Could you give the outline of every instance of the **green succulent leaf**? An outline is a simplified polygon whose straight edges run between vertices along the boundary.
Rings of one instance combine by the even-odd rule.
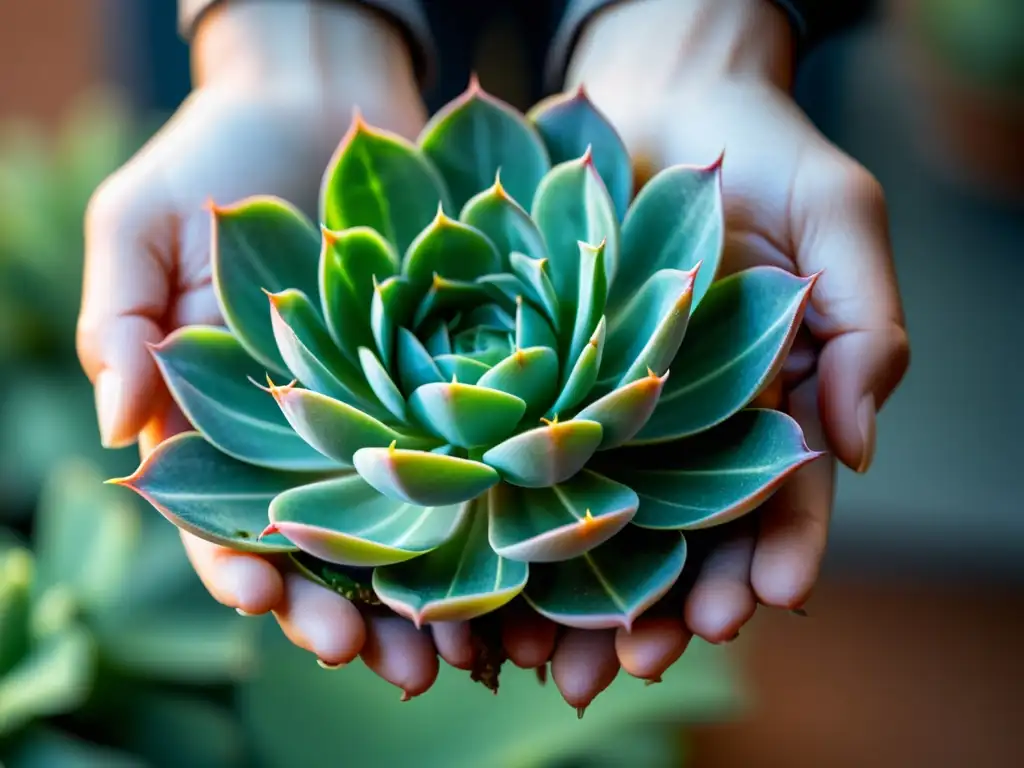
[[[604,259],[605,243],[595,246],[580,242],[579,247],[580,266],[579,271],[579,292],[575,321],[571,331],[567,328],[563,329],[571,333],[568,358],[575,361],[588,343],[603,315],[607,298],[608,283],[604,268]]]
[[[518,349],[545,347],[554,350],[558,350],[558,342],[554,331],[548,319],[529,302],[524,300],[520,297],[517,306],[515,325],[515,344]]]
[[[660,172],[646,184],[634,200],[622,225],[621,240],[621,259],[629,266],[612,285],[610,305],[614,310],[629,301],[648,277],[663,269],[689,271],[702,264],[694,283],[691,311],[696,309],[717,277],[722,256],[725,226],[721,188],[721,158],[709,167],[674,166]]]
[[[418,142],[423,152],[439,170],[451,193],[455,209],[460,210],[472,197],[492,183],[499,169],[503,171],[504,183],[514,199],[530,203],[538,185],[551,166],[547,152],[539,136],[518,111],[483,91],[475,80],[466,92],[440,110],[425,127]]]
[[[605,272],[607,284],[612,285],[616,278],[620,248],[619,224],[613,204],[604,185],[593,164],[592,156],[588,153],[578,159],[560,163],[546,176],[537,191],[532,210],[532,215],[544,237],[549,252],[550,278],[560,304],[559,328],[572,327],[576,312],[576,303],[579,292],[580,271],[579,242],[596,244],[604,242]],[[630,262],[630,273],[638,268]]]
[[[370,324],[370,309],[376,285],[397,274],[400,268],[399,258],[392,245],[373,229],[366,227],[354,227],[337,232],[323,228],[319,278],[323,315],[332,338],[351,363],[358,365],[358,347],[372,345],[373,339]]]
[[[499,390],[519,398],[526,402],[526,415],[538,415],[544,412],[557,394],[559,366],[557,355],[554,350],[544,346],[536,346],[518,350],[485,372],[476,383],[480,386]]]
[[[29,632],[32,603],[34,565],[30,551],[16,547],[0,553],[0,628],[4,630],[0,634],[0,679],[19,662],[28,651],[30,646]]]
[[[689,319],[695,271],[685,272],[669,269],[657,271],[646,281],[632,300],[621,309],[611,320],[599,378],[620,387],[642,378],[651,369],[657,375],[664,374],[682,345]]]
[[[416,146],[395,134],[371,128],[357,115],[326,171],[321,189],[321,215],[326,226],[333,230],[342,230],[363,225],[377,231],[400,253],[404,253],[419,233],[428,225],[440,206],[453,211],[448,193],[438,172]]]
[[[442,379],[463,384],[475,384],[490,370],[491,366],[474,357],[455,354],[447,354],[438,356],[433,360],[442,374]]]
[[[644,530],[635,526],[628,526],[605,543],[577,558],[561,562],[534,565],[524,597],[537,612],[559,624],[584,629],[604,629],[622,627],[628,631],[639,616],[666,594],[682,573],[687,551],[685,541],[680,533]]]
[[[526,403],[516,396],[494,389],[463,383],[430,383],[422,386],[412,393],[409,400],[409,405],[417,419],[454,446],[468,448],[494,444],[511,434],[525,413]]]
[[[756,267],[735,274],[716,283],[697,312],[692,315],[688,332],[673,364],[675,372],[666,385],[654,414],[633,442],[662,442],[695,434],[721,423],[745,406],[771,381],[781,368],[801,322],[816,276],[802,278],[775,267]]]
[[[227,208],[213,208],[212,269],[214,288],[223,318],[244,349],[263,365],[278,373],[285,374],[287,369],[276,345],[264,292],[278,292],[292,288],[319,299],[318,274],[320,239],[314,225],[294,207],[282,200],[271,197],[253,197]]]
[[[524,286],[515,275],[508,273],[498,273],[500,274],[486,275],[478,278],[476,282],[486,291],[490,299],[507,310],[513,309],[517,300],[523,293]]]
[[[363,371],[371,388],[378,399],[392,416],[402,423],[407,421],[406,403],[401,392],[380,360],[371,350],[362,346],[359,350],[359,356]]]
[[[371,485],[389,498],[425,506],[446,506],[469,501],[484,492],[499,481],[499,475],[493,468],[477,461],[439,454],[390,448],[365,448],[355,453],[353,462],[358,473]]]
[[[467,505],[470,510],[451,539],[425,555],[396,565],[375,569],[372,581],[373,588],[380,599],[397,613],[411,620],[418,627],[429,622],[466,621],[491,612],[508,603],[521,592],[527,583],[529,567],[526,563],[506,559],[493,551],[488,542],[488,514],[479,500]]]
[[[318,481],[330,476],[325,473],[273,471],[238,461],[218,451],[198,433],[186,432],[164,441],[143,462],[132,476],[111,482],[131,488],[176,526],[205,540],[237,550],[267,553],[293,550],[294,546],[281,536],[259,536],[268,523],[268,506],[277,495],[289,489]]]
[[[303,551],[325,561],[341,565],[363,567],[388,565],[420,556],[450,539],[465,512],[462,504],[433,507],[398,501],[383,495],[358,475],[353,474],[292,489],[276,497],[270,505],[269,517],[275,529]]]
[[[557,328],[559,324],[559,304],[557,295],[546,270],[548,260],[532,258],[520,252],[511,252],[510,257],[510,267],[513,273],[519,279],[520,291],[524,287],[528,289],[526,296],[542,308],[553,328]]]
[[[289,289],[280,293],[269,295],[272,326],[279,350],[290,372],[306,387],[351,405],[380,415],[383,410],[358,367],[342,354],[335,345],[313,303],[301,292]]]
[[[564,422],[550,423],[518,434],[491,448],[482,457],[484,462],[498,471],[507,482],[529,488],[545,487],[567,481],[583,468],[601,443],[602,429],[600,423],[584,420],[573,420]]]
[[[405,278],[393,276],[380,283],[374,282],[374,292],[371,299],[370,318],[371,333],[381,362],[387,371],[393,367],[393,357],[397,328],[406,325],[411,316],[411,310],[413,299],[413,288]],[[362,354],[357,347],[356,351],[362,365]]]
[[[242,461],[269,468],[305,471],[327,470],[337,465],[311,447],[293,431],[278,407],[251,382],[265,378],[265,368],[251,358],[228,330],[214,327],[188,326],[172,333],[160,344],[152,348],[152,353],[175,400],[191,423],[212,444],[226,454]],[[180,480],[188,486],[187,477]]]
[[[590,404],[579,412],[574,418],[593,421],[602,424],[602,441],[597,450],[604,451],[621,446],[629,441],[646,425],[654,411],[663,390],[668,374],[658,376],[651,371],[649,375],[614,390]]]
[[[358,449],[368,447],[386,447],[394,443],[403,448],[416,450],[434,448],[440,441],[401,433],[355,407],[316,392],[289,385],[282,387],[270,385],[269,391],[295,432],[320,452],[338,462],[339,466],[352,467],[352,457]]]
[[[438,323],[437,328],[428,334],[423,342],[424,346],[430,355],[435,356],[453,353],[451,337],[447,326],[442,323]]]
[[[401,386],[403,391],[408,394],[424,384],[444,381],[447,377],[441,372],[430,353],[413,333],[404,328],[399,328],[397,339],[397,367]]]
[[[602,317],[597,327],[571,368],[566,369],[567,378],[555,403],[549,411],[549,415],[556,415],[567,412],[584,400],[591,391],[597,379],[606,341],[606,318]]]
[[[595,166],[609,192],[619,220],[625,217],[633,191],[632,163],[627,150],[619,135],[609,121],[594,105],[581,87],[574,92],[552,96],[539,103],[526,115],[540,134],[548,150],[552,163],[557,164],[582,156],[589,148],[593,153]]]
[[[487,303],[491,296],[487,286],[478,280],[473,282],[448,279],[435,274],[430,287],[417,308],[413,320],[413,326],[419,331],[426,322],[442,314],[452,314],[459,311],[470,310],[481,304]]]
[[[579,556],[608,540],[624,528],[634,516],[639,504],[638,496],[626,486],[585,469],[567,481],[545,488],[525,488],[503,483],[491,488],[488,494],[489,530],[490,545],[498,555],[512,560],[541,563],[568,560]]]
[[[496,247],[502,259],[502,271],[509,269],[509,256],[514,252],[520,252],[534,259],[543,259],[547,257],[547,251],[542,235],[525,209],[509,196],[499,179],[490,188],[477,194],[466,203],[459,216],[460,221],[477,229],[485,234]]]
[[[479,277],[499,271],[501,260],[497,250],[482,232],[448,217],[439,209],[436,217],[417,237],[408,249],[403,264],[403,274],[410,282],[418,295],[425,295],[433,283],[436,275],[455,281],[472,281]]]
[[[724,423],[700,434],[677,443],[629,449],[618,453],[604,468],[608,475],[632,487],[640,498],[640,509],[633,522],[645,528],[691,530],[724,524],[753,510],[762,504],[795,472],[822,454],[807,448],[800,426],[788,415],[774,410],[745,409]]]
[[[96,665],[95,647],[92,638],[83,628],[75,627],[64,632],[48,637],[41,641],[30,655],[26,657],[0,680],[0,738],[7,736],[33,720],[61,715],[73,711],[83,704],[92,688]]]

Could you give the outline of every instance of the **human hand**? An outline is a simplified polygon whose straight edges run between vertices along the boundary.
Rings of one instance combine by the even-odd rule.
[[[585,28],[571,62],[566,91],[583,84],[590,98],[618,128],[643,179],[672,164],[711,165],[725,150],[722,172],[726,225],[724,272],[768,263],[805,276],[823,271],[813,290],[803,330],[783,373],[765,395],[775,407],[782,405],[801,423],[811,448],[825,448],[854,471],[867,471],[874,453],[876,413],[902,378],[908,364],[908,341],[891,258],[883,193],[874,177],[819,134],[789,96],[792,73],[792,42],[788,20],[774,4],[764,0],[635,0],[602,10]],[[683,606],[659,605],[660,614],[639,621],[632,632],[567,633],[575,647],[571,681],[557,670],[560,648],[555,650],[553,674],[568,701],[582,707],[609,684],[620,666],[638,677],[656,679],[681,655],[692,633],[714,643],[732,640],[760,604],[792,610],[804,605],[816,580],[825,545],[832,505],[835,459],[817,461],[800,470],[755,516],[696,539],[709,548]]]
[[[106,446],[125,446],[137,440],[144,455],[165,438],[191,427],[172,403],[147,348],[181,325],[222,323],[211,283],[209,201],[227,205],[255,193],[279,195],[315,217],[319,180],[357,105],[370,123],[413,138],[426,121],[408,55],[398,33],[377,16],[352,5],[291,3],[223,4],[204,19],[192,47],[197,88],[162,130],[127,164],[102,185],[91,202],[86,216],[86,272],[77,338],[80,360],[95,388],[101,436]],[[202,582],[219,602],[250,614],[273,612],[289,639],[330,665],[348,661],[360,653],[368,666],[412,696],[427,689],[437,674],[437,654],[431,637],[394,615],[360,614],[351,603],[266,559],[222,548],[183,533],[186,550]],[[460,630],[442,627],[433,632],[446,656],[458,661]]]

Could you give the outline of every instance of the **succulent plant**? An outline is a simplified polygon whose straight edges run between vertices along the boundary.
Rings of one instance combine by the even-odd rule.
[[[306,574],[360,601],[383,603],[417,624],[484,617],[520,595],[539,613],[562,625],[584,628],[628,627],[678,581],[687,559],[685,532],[726,523],[757,508],[793,471],[815,458],[795,421],[780,411],[747,407],[776,377],[799,327],[814,280],[766,266],[719,277],[724,234],[720,160],[706,167],[674,166],[655,175],[635,194],[630,158],[619,136],[582,90],[546,99],[524,116],[474,83],[430,120],[416,143],[368,126],[357,113],[321,181],[320,228],[285,200],[262,196],[212,207],[213,285],[227,327],[185,327],[152,349],[168,388],[196,430],[168,439],[120,484],[133,488],[177,526],[223,546],[261,553],[287,553]]]
[[[110,766],[235,765],[243,759],[243,740],[231,713],[217,701],[217,688],[243,680],[254,659],[255,629],[239,616],[203,610],[193,599],[198,584],[178,541],[168,528],[150,525],[135,503],[101,483],[102,475],[89,464],[73,461],[54,469],[43,493],[31,548],[9,533],[0,537],[0,765],[15,768],[38,766]]]

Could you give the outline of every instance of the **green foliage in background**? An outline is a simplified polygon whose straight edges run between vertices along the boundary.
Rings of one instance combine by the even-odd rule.
[[[919,23],[927,39],[937,52],[967,77],[1000,90],[1013,93],[1019,98],[1024,98],[1024,2],[1020,0],[922,0],[917,11]]]
[[[230,710],[230,689],[219,704],[209,688],[237,682],[251,669],[255,656],[254,628],[239,617],[199,601],[198,584],[176,536],[142,516],[139,507],[103,484],[99,471],[87,464],[72,461],[55,468],[44,487],[30,548],[7,533],[0,558],[0,759],[7,768],[70,768],[77,766],[229,766],[242,764],[244,743]]]

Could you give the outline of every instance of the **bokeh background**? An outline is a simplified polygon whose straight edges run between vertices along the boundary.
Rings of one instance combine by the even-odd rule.
[[[718,767],[1024,766],[1022,688],[1024,677],[1024,302],[1024,4],[1021,0],[881,0],[861,26],[814,49],[801,66],[797,95],[820,129],[877,175],[887,192],[891,229],[913,351],[910,373],[881,416],[875,465],[865,478],[842,470],[828,559],[806,619],[763,609],[735,643],[718,649],[696,642],[662,685],[647,687],[622,675],[581,720],[532,675],[508,668],[497,699],[449,669],[430,695],[406,704],[359,665],[326,673],[307,654],[288,647],[270,620],[242,618],[211,604],[186,566],[171,525],[95,480],[134,469],[132,451],[100,451],[89,390],[72,352],[82,255],[81,215],[91,190],[158,126],[189,90],[188,51],[177,35],[174,0],[0,0],[0,527],[0,766],[321,766]],[[550,20],[542,4],[527,1],[513,14],[438,20],[456,38],[481,25],[480,55],[454,59],[429,98],[435,107],[460,90],[472,65],[486,88],[526,107],[538,84],[513,74],[533,62]],[[36,555],[32,614],[62,628],[61,644],[37,648],[29,671],[10,662],[18,621],[16,593],[28,548]]]

